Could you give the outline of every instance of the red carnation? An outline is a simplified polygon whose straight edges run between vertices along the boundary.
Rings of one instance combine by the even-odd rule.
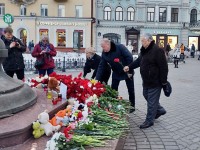
[[[119,63],[120,61],[120,59],[119,58],[115,58],[114,61],[114,62]]]

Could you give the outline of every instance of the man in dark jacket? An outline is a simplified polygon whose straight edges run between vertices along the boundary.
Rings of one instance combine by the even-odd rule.
[[[94,79],[96,76],[97,71],[99,64],[101,60],[101,57],[95,53],[95,52],[94,48],[90,47],[91,48],[87,48],[86,51],[86,59],[87,57],[86,62],[84,68],[84,72],[83,77],[85,78],[88,72],[89,73],[90,73],[92,68],[94,71],[91,78]],[[99,81],[103,83],[103,81],[106,85],[107,84],[111,73],[111,69],[109,65],[107,64],[106,64],[104,73],[102,74],[104,74]]]
[[[132,55],[124,45],[120,44],[116,44],[107,39],[103,39],[101,43],[101,45],[102,49],[103,49],[101,62],[100,62],[96,77],[97,80],[102,79],[100,78],[104,75],[103,72],[107,63],[110,65],[113,72],[112,75],[112,82],[111,87],[117,91],[118,91],[118,87],[121,80],[125,80],[128,89],[129,97],[129,101],[131,102],[131,106],[135,107],[135,98],[134,85],[133,74],[133,70],[131,70],[130,69],[129,74],[124,72],[123,69],[124,66],[129,64],[133,62],[133,58]],[[131,108],[130,113],[134,111],[136,109],[132,109]]]
[[[124,68],[124,72],[134,69],[138,67],[140,67],[140,71],[143,82],[143,95],[147,102],[147,113],[145,122],[141,125],[140,126],[141,129],[151,127],[154,123],[154,119],[158,119],[160,116],[165,114],[166,110],[160,105],[159,101],[162,87],[165,88],[167,84],[168,66],[165,55],[163,50],[156,45],[151,35],[147,33],[142,36],[141,40],[142,44],[141,52],[137,60],[125,67]]]
[[[3,63],[3,66],[6,73],[8,75],[11,77],[13,77],[16,72],[16,74],[18,79],[20,80],[24,80],[24,67],[25,69],[24,60],[22,54],[22,53],[26,51],[26,48],[19,39],[14,36],[13,37],[13,32],[12,28],[8,27],[4,29],[4,35],[1,36],[1,38],[4,42],[6,47],[7,50],[8,48],[8,56]]]

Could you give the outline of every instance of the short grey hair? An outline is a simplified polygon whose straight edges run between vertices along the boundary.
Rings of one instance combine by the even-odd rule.
[[[110,44],[111,41],[107,38],[103,38],[101,41],[101,44],[105,43],[106,44]]]
[[[153,41],[153,38],[151,34],[149,33],[145,33],[141,36],[143,37],[147,40]]]
[[[46,35],[42,35],[41,38],[41,42],[43,39],[47,39],[49,43],[49,36],[45,34]]]

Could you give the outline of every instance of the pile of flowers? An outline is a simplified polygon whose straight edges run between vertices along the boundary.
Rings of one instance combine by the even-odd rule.
[[[45,150],[56,150],[71,149],[82,150],[89,145],[89,147],[104,146],[107,144],[104,140],[115,139],[124,134],[124,131],[128,129],[128,124],[127,120],[125,116],[130,105],[129,102],[124,100],[120,97],[118,97],[118,92],[103,84],[94,80],[81,79],[82,74],[79,74],[78,77],[73,78],[71,75],[61,75],[54,73],[49,76],[54,77],[59,81],[67,85],[67,91],[68,105],[66,109],[58,111],[55,115],[49,122],[54,126],[59,125],[63,126],[64,128],[63,132],[58,132],[53,135],[51,139],[47,142]],[[44,81],[42,80],[40,83]]]

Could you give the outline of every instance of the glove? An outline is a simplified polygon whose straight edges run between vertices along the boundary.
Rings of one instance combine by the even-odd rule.
[[[166,97],[169,97],[172,91],[172,88],[170,82],[167,81],[167,83],[163,85],[162,86],[164,93]]]

